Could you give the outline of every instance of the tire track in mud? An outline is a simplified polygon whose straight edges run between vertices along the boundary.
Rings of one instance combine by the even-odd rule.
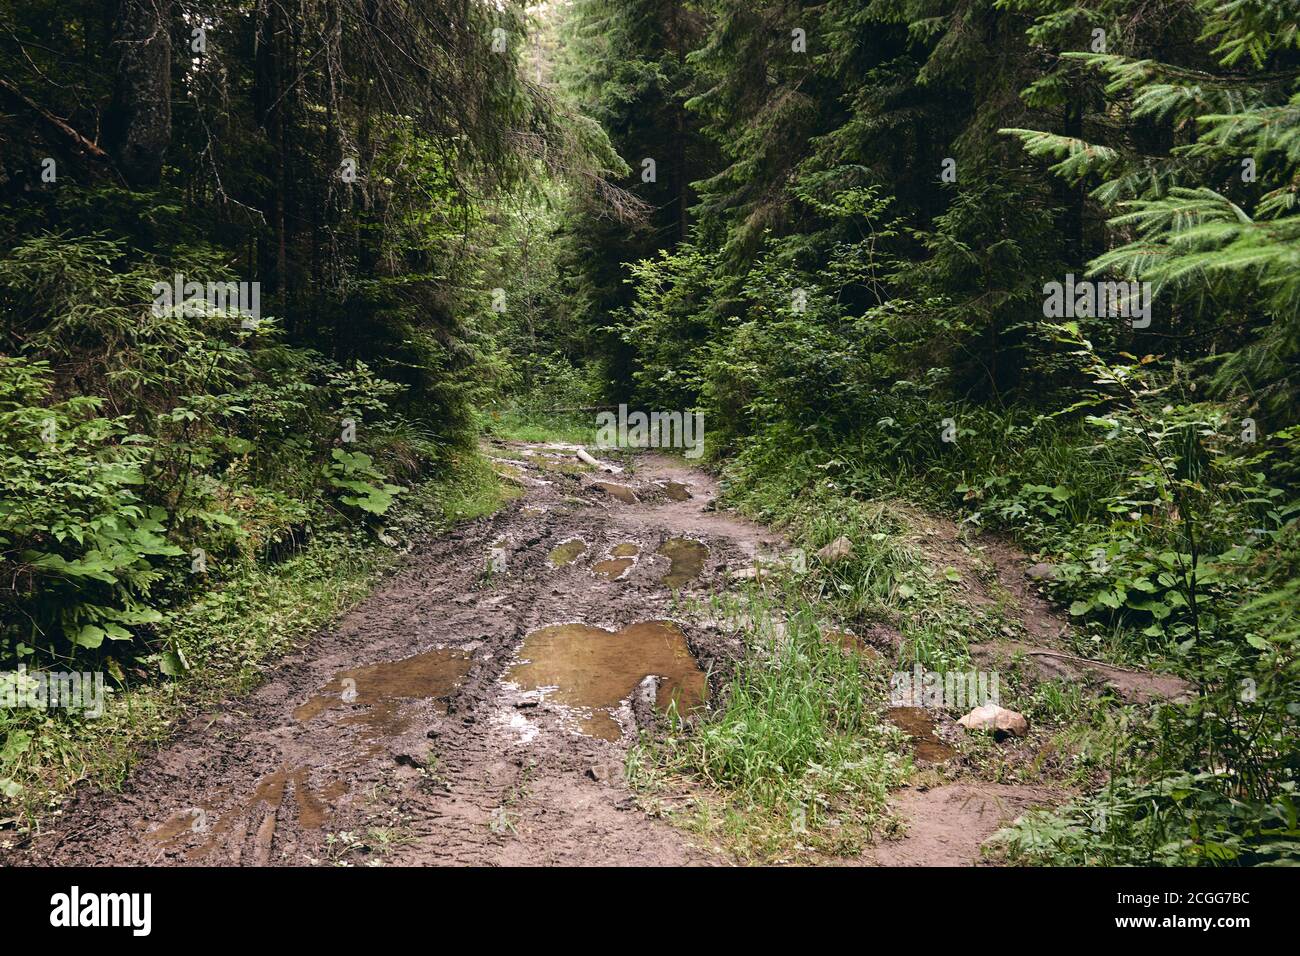
[[[687,835],[637,809],[620,773],[626,746],[635,736],[638,718],[627,700],[616,711],[622,739],[608,740],[580,733],[573,709],[506,679],[527,634],[546,625],[578,622],[616,632],[634,623],[672,618],[672,593],[661,583],[671,561],[657,552],[670,537],[688,537],[706,544],[709,554],[685,590],[700,589],[777,543],[763,527],[707,509],[715,490],[709,477],[666,457],[642,454],[629,474],[611,475],[579,471],[568,447],[500,443],[488,453],[519,459],[498,467],[525,492],[505,509],[424,544],[368,598],[299,652],[274,665],[260,689],[190,719],[166,745],[140,762],[117,793],[82,791],[9,861],[28,864],[273,865],[379,861],[389,864],[704,864],[727,860],[692,844]],[[692,626],[683,630],[691,652],[705,671],[741,652],[737,637]],[[629,542],[638,548],[633,565],[614,580],[593,573],[590,566]],[[587,546],[572,564],[556,567],[547,557],[559,544],[577,537]],[[632,488],[634,501],[616,489],[600,490],[600,480]]]

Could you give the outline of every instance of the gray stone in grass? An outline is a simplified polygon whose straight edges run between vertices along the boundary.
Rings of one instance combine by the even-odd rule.
[[[1043,562],[1039,562],[1028,567],[1025,572],[1026,576],[1032,580],[1038,581],[1053,580],[1057,575],[1057,570],[1055,566],[1051,564]]]
[[[850,539],[845,536],[839,536],[816,552],[816,557],[824,564],[833,564],[851,557],[853,553],[853,545]]]

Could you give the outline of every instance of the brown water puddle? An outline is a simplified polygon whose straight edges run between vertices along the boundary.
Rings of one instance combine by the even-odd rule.
[[[906,733],[912,740],[915,755],[918,760],[934,763],[944,762],[956,755],[956,750],[938,738],[934,731],[934,720],[923,707],[892,707],[887,710],[887,719]]]
[[[661,483],[661,485],[670,499],[676,501],[685,501],[689,500],[693,497],[686,484],[675,481],[667,481]]]
[[[273,809],[282,805],[286,785],[291,783],[300,825],[304,828],[316,829],[321,826],[329,810],[329,804],[346,792],[348,786],[341,780],[330,780],[321,789],[319,795],[311,789],[309,782],[309,768],[300,766],[291,770],[286,768],[269,775],[261,779],[247,805],[250,810],[255,809],[259,802],[263,802]]]
[[[680,589],[700,574],[709,551],[705,545],[692,539],[679,537],[668,539],[655,553],[671,558],[671,567],[662,579],[662,583],[671,589]]]
[[[463,681],[473,660],[467,652],[456,649],[438,649],[396,661],[387,661],[342,671],[292,712],[295,720],[305,723],[330,710],[359,705],[361,709],[343,718],[341,724],[360,724],[366,729],[363,738],[374,741],[403,734],[409,727],[412,718],[402,715],[403,704],[413,700],[440,700],[450,696]],[[251,796],[241,805],[224,813],[203,844],[188,854],[195,859],[227,843],[235,855],[241,853],[253,827],[258,831],[252,843],[255,852],[265,856],[275,835],[275,818],[289,788],[292,792],[300,828],[317,829],[323,825],[334,801],[348,791],[343,780],[330,780],[315,789],[310,784],[308,766],[286,767],[257,779]],[[193,827],[194,813],[178,814],[147,836],[161,843],[175,839]]]
[[[547,699],[574,709],[582,733],[607,740],[618,741],[622,730],[614,712],[648,674],[661,678],[656,700],[657,708],[664,712],[675,697],[679,713],[684,715],[702,704],[708,697],[707,682],[680,629],[670,621],[636,622],[617,632],[583,624],[550,625],[527,633],[519,654],[520,662],[511,667],[505,678],[527,690],[543,689]]]
[[[617,579],[627,571],[635,562],[633,558],[612,558],[597,562],[592,565],[592,572],[611,580]]]
[[[559,545],[549,553],[548,560],[556,567],[566,566],[574,562],[586,549],[586,544],[582,539],[576,538]]]
[[[402,660],[379,663],[342,671],[311,698],[294,711],[294,719],[306,723],[327,710],[359,704],[367,709],[344,719],[343,723],[364,725],[377,735],[390,737],[401,735],[410,723],[400,715],[403,701],[419,699],[440,700],[450,696],[460,685],[468,672],[472,659],[467,652],[456,649],[437,649]]]
[[[637,504],[638,500],[632,488],[628,486],[611,482],[598,481],[593,482],[593,486],[610,496],[626,504]]]

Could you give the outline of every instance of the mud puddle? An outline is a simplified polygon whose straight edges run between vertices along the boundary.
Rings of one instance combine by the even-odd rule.
[[[349,791],[347,785],[342,779],[331,779],[315,790],[310,783],[310,769],[305,766],[279,769],[258,779],[250,797],[241,804],[224,811],[211,811],[198,807],[176,813],[161,825],[145,834],[147,840],[161,846],[170,846],[189,836],[205,837],[202,843],[187,853],[191,859],[205,858],[220,846],[227,846],[238,856],[248,835],[250,821],[260,816],[275,816],[283,804],[286,792],[291,790],[300,828],[316,831],[323,826],[336,801]],[[220,817],[213,825],[209,818],[218,812]]]
[[[414,718],[402,715],[403,704],[417,700],[444,701],[463,683],[473,658],[461,649],[437,649],[410,657],[343,670],[292,712],[297,722],[306,724],[329,710],[362,708],[338,721],[343,725],[361,725],[363,739],[372,742],[399,736],[409,729]],[[144,836],[155,844],[169,846],[192,834],[206,835],[206,840],[187,855],[201,859],[224,845],[238,858],[246,841],[251,821],[261,818],[253,848],[260,862],[265,862],[275,831],[277,814],[291,791],[299,827],[307,831],[321,829],[335,801],[349,789],[344,781],[335,777],[314,788],[310,781],[311,769],[305,765],[288,766],[260,777],[247,801],[223,812],[214,826],[208,826],[208,810],[196,807],[176,814]]]
[[[956,750],[938,738],[935,732],[934,720],[923,707],[891,707],[887,713],[887,719],[906,733],[911,740],[916,758],[921,761],[932,763],[943,763],[956,755]]]
[[[599,561],[592,565],[593,573],[611,580],[619,579],[635,562],[633,558],[612,558]]]
[[[680,502],[690,500],[693,496],[689,490],[689,486],[681,482],[671,481],[661,482],[660,485],[671,500]]]
[[[614,742],[620,738],[623,727],[615,714],[648,675],[659,679],[654,705],[663,713],[675,698],[679,714],[686,714],[708,700],[707,679],[689,649],[686,638],[677,625],[667,621],[636,622],[617,632],[583,624],[560,624],[543,627],[527,634],[518,655],[520,662],[511,667],[504,678],[525,690],[541,690],[546,699],[571,709],[581,733]]]
[[[256,809],[259,803],[265,803],[269,809],[277,809],[282,805],[287,787],[291,784],[300,824],[303,828],[316,829],[321,826],[328,811],[328,804],[346,792],[346,784],[340,780],[331,780],[321,788],[319,794],[311,788],[309,781],[309,769],[304,766],[291,769],[285,768],[261,778],[247,806],[250,811]]]
[[[593,482],[592,486],[621,502],[625,504],[633,505],[639,503],[634,490],[629,486],[612,482],[598,481]]]
[[[559,545],[549,553],[548,559],[553,566],[562,567],[571,564],[586,551],[586,543],[580,538],[574,538]]]
[[[593,564],[591,569],[593,573],[609,580],[615,580],[620,578],[636,563],[635,559],[639,552],[639,547],[633,542],[623,542],[613,547],[609,552],[610,557],[599,561]]]
[[[675,537],[664,542],[656,553],[670,558],[671,564],[670,569],[661,580],[663,585],[674,590],[680,589],[700,574],[709,552],[704,544],[689,538]]]
[[[338,721],[344,725],[361,725],[363,739],[372,743],[403,734],[415,718],[402,715],[403,704],[416,700],[445,700],[459,687],[467,675],[472,658],[463,650],[439,649],[410,657],[343,670],[293,711],[294,720],[306,724],[329,710],[362,708]],[[277,816],[288,792],[292,794],[298,825],[303,830],[321,829],[336,800],[348,791],[347,783],[335,777],[314,788],[310,781],[311,767],[291,764],[257,779],[249,799],[222,812],[195,807],[177,813],[143,836],[160,847],[176,845],[193,834],[207,839],[187,854],[195,859],[204,857],[225,845],[237,860],[242,853],[251,823],[261,818],[253,848],[258,861],[264,863],[274,837]],[[215,824],[209,825],[209,816],[220,815]]]
[[[205,829],[206,812],[199,807],[174,814],[157,827],[145,833],[145,838],[160,845],[170,844],[191,833],[202,833]]]
[[[327,710],[359,705],[367,709],[344,719],[344,723],[363,725],[376,736],[396,737],[407,729],[408,721],[401,716],[401,706],[406,701],[424,699],[444,701],[460,686],[469,670],[472,658],[467,652],[457,649],[438,649],[400,660],[378,663],[343,671],[293,712],[294,720],[308,722]]]

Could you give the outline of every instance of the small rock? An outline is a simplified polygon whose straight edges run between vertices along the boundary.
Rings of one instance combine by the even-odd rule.
[[[607,762],[592,765],[584,772],[588,778],[599,783],[609,783],[617,779],[621,774],[621,766]]]
[[[659,679],[654,675],[647,675],[639,684],[636,692],[638,698],[638,702],[649,708],[653,708],[656,704]]]
[[[824,564],[832,564],[848,558],[853,554],[853,543],[845,536],[840,536],[817,551],[815,556]]]
[[[998,737],[1007,735],[1024,736],[1028,731],[1028,720],[1020,713],[990,703],[974,709],[956,722],[968,730],[992,731]]]
[[[631,704],[632,713],[638,727],[649,732],[654,732],[658,722],[658,714],[656,708],[659,679],[656,675],[647,675],[638,685],[632,695]]]
[[[1054,579],[1057,574],[1057,570],[1055,566],[1051,564],[1043,562],[1039,562],[1028,567],[1025,572],[1026,577],[1036,581],[1041,581]]]

